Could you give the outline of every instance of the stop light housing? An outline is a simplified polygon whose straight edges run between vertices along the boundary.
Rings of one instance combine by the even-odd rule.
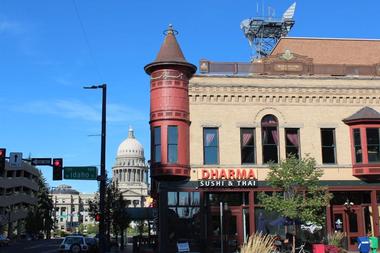
[[[62,180],[63,163],[63,159],[61,158],[53,158],[52,164],[53,168],[53,180]]]
[[[100,215],[98,212],[95,216],[95,221],[99,222],[100,220]]]
[[[0,172],[1,172],[5,170],[5,165],[6,149],[4,148],[0,148]]]

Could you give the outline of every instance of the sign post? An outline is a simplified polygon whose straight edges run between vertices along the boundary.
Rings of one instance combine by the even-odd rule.
[[[52,162],[52,159],[50,158],[31,158],[31,164],[35,166],[40,165],[51,166]]]
[[[22,153],[20,152],[10,152],[10,156],[9,161],[10,167],[15,168],[20,168],[22,165]]]

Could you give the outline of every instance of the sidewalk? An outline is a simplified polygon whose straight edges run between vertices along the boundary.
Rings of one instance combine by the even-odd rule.
[[[133,245],[131,244],[127,244],[125,248],[124,249],[124,250],[116,249],[112,249],[108,252],[111,253],[133,253]]]

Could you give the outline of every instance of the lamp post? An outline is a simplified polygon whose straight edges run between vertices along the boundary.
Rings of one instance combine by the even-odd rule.
[[[105,216],[105,205],[106,183],[106,172],[105,165],[106,143],[106,95],[107,87],[106,83],[101,85],[95,85],[83,87],[85,89],[95,89],[102,88],[102,111],[101,134],[101,144],[100,173],[100,177],[98,177],[98,181],[100,181],[99,188],[99,208],[100,212],[99,229],[99,239],[100,253],[105,253],[106,251],[105,225],[104,214]]]

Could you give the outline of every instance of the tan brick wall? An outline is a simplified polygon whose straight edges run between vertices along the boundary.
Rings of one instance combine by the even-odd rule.
[[[352,175],[349,129],[341,120],[350,116],[366,105],[380,112],[380,80],[344,78],[337,79],[333,78],[299,77],[268,78],[211,77],[196,76],[190,81],[190,117],[191,121],[190,136],[190,157],[193,170],[192,179],[196,178],[196,168],[203,168],[203,127],[215,126],[219,128],[219,141],[220,167],[242,167],[240,160],[240,127],[256,127],[256,150],[257,164],[250,166],[256,168],[260,180],[266,177],[267,165],[262,165],[261,134],[260,121],[265,114],[273,114],[278,118],[280,134],[279,138],[280,152],[280,159],[285,159],[285,139],[284,128],[300,128],[300,141],[302,157],[308,154],[316,159],[318,166],[322,166],[320,128],[336,128],[337,165],[326,167],[323,179],[328,180],[356,180]]]

